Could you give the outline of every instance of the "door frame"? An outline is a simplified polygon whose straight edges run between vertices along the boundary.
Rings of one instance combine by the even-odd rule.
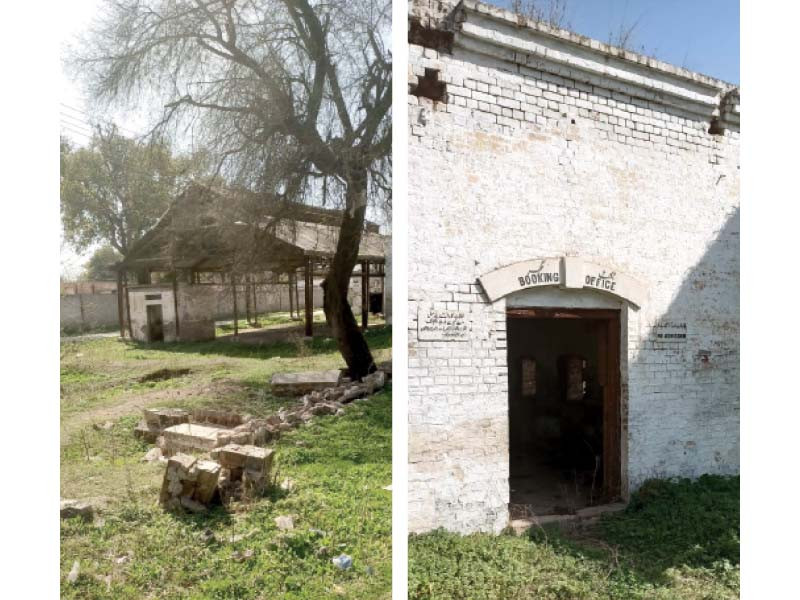
[[[623,496],[622,483],[622,435],[621,360],[621,309],[597,309],[546,307],[515,307],[506,309],[506,319],[583,319],[603,322],[605,335],[598,336],[600,344],[598,349],[600,382],[603,387],[603,494],[607,502],[618,500]]]

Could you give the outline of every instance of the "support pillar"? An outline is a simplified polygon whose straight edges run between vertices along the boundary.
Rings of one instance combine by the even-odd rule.
[[[178,283],[177,278],[178,276],[176,271],[173,271],[173,280],[172,284],[173,292],[173,300],[175,316],[175,341],[180,341],[180,329],[179,316],[178,293]]]
[[[250,275],[246,274],[244,278],[245,311],[246,321],[248,325],[252,325],[251,302],[251,294]]]
[[[293,280],[296,276],[293,270],[287,272],[288,282],[289,309],[289,311],[291,320],[295,319],[294,308],[294,289]],[[299,307],[298,309],[298,316],[299,314]]]
[[[362,261],[361,268],[362,314],[362,330],[366,331],[368,327],[369,313],[369,261]]]
[[[257,291],[256,282],[251,278],[252,299],[253,319],[253,323],[256,327],[259,325],[257,305]]]
[[[231,279],[232,297],[233,309],[234,331],[234,336],[237,337],[238,335],[238,310],[237,301],[236,282],[234,272],[231,272],[230,275]]]
[[[134,338],[132,330],[132,325],[130,311],[130,301],[127,270],[124,275],[125,296],[126,314],[127,314],[128,328],[130,339],[133,340]]]
[[[117,270],[117,293],[118,315],[118,319],[120,331],[120,337],[125,339],[125,331],[123,291],[122,274],[122,270]]]
[[[300,317],[300,312],[299,287],[298,278],[295,272],[294,281],[295,306],[297,306],[297,310],[298,320]],[[291,288],[290,291],[291,294]]]
[[[305,272],[305,337],[313,337],[313,265],[311,257],[306,257]]]

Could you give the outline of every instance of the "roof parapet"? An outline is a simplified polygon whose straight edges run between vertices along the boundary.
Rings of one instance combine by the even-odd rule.
[[[652,102],[669,106],[694,118],[710,121],[715,118],[730,126],[739,127],[739,90],[735,85],[608,44],[519,15],[513,12],[474,0],[461,0],[448,18],[440,20],[441,25],[454,30],[453,48],[483,55],[516,65],[516,70],[524,75],[526,69],[542,70],[592,85],[603,87]]]

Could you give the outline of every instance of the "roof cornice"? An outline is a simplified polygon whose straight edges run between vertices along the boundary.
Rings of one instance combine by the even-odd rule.
[[[516,65],[517,70],[522,73],[527,68],[555,73],[564,77],[622,92],[652,102],[663,104],[708,121],[715,118],[739,127],[739,90],[735,85],[586,37],[527,18],[507,10],[473,0],[461,0],[451,17],[454,34],[454,48],[485,55]]]

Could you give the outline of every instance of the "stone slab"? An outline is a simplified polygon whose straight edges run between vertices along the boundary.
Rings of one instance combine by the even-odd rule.
[[[337,370],[319,371],[312,371],[296,373],[280,373],[273,375],[271,382],[272,388],[272,393],[277,396],[300,396],[315,391],[320,391],[331,387],[335,387],[340,384],[341,376],[341,370]]]
[[[226,428],[203,424],[183,423],[168,428],[163,431],[165,450],[168,454],[184,451],[209,451],[221,445],[221,437],[230,434],[230,430]]]
[[[267,473],[270,470],[274,450],[250,445],[230,444],[212,451],[212,457],[220,462],[223,468],[234,469],[247,468],[245,469]]]
[[[151,429],[164,429],[181,423],[185,423],[189,421],[189,413],[183,409],[169,408],[153,408],[144,410],[144,420]]]

